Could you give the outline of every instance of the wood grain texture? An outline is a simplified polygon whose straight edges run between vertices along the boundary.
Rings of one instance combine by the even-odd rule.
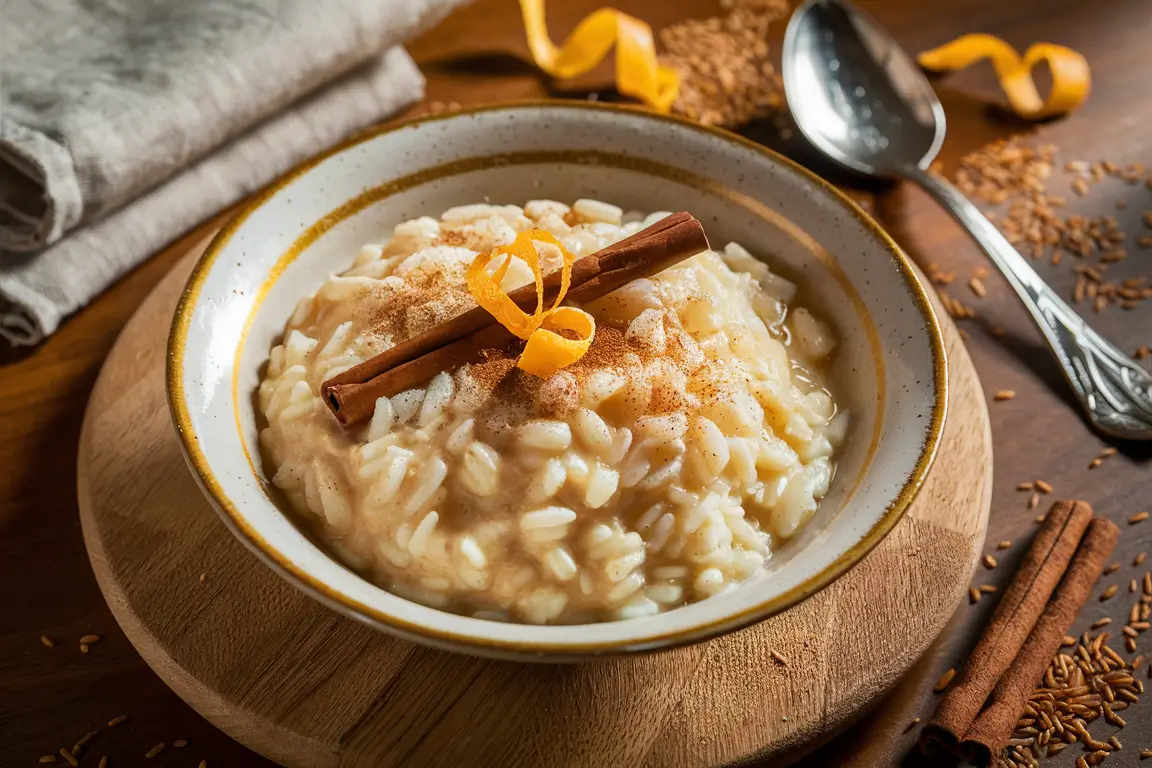
[[[199,241],[145,301],[109,354],[88,406],[78,460],[81,521],[96,577],[125,633],[143,657],[178,694],[223,730],[261,754],[289,766],[535,766],[714,766],[750,758],[779,759],[846,725],[877,702],[929,646],[961,600],[982,546],[991,493],[991,440],[985,404],[973,369],[952,323],[944,322],[952,367],[950,412],[964,415],[949,420],[936,466],[907,516],[865,561],[837,582],[800,605],[747,630],[702,645],[636,658],[569,666],[501,663],[434,651],[375,632],[324,608],[283,582],[235,541],[198,490],[179,450],[163,391],[167,327],[188,271],[205,243]],[[773,649],[789,660],[783,667],[772,660]]]
[[[76,503],[76,457],[83,411],[104,358],[132,313],[196,240],[215,225],[209,224],[176,240],[63,325],[57,334],[35,350],[0,350],[0,608],[0,766],[35,765],[36,758],[101,728],[89,751],[136,765],[155,741],[190,740],[184,752],[167,751],[171,768],[190,768],[206,757],[212,766],[272,766],[200,717],[159,679],[124,637],[95,582],[81,536]],[[858,0],[910,50],[922,50],[972,30],[996,34],[1021,49],[1040,39],[1071,46],[1087,56],[1093,71],[1093,92],[1084,107],[1069,118],[1037,126],[1023,125],[994,108],[1004,101],[986,65],[936,81],[950,123],[941,158],[950,170],[961,155],[990,140],[1021,134],[1058,144],[1064,158],[1143,163],[1152,169],[1152,58],[1147,54],[1152,26],[1147,0],[949,0]],[[989,404],[995,452],[993,500],[987,542],[1014,541],[994,571],[978,570],[972,583],[1006,584],[1035,527],[1026,494],[1015,492],[1017,482],[1040,477],[1054,483],[1059,496],[1087,499],[1098,513],[1121,523],[1152,499],[1152,447],[1119,443],[1120,454],[1092,472],[1087,463],[1108,444],[1081,421],[1030,320],[999,278],[991,277],[986,299],[975,303],[979,317],[960,324],[971,336],[965,342],[987,394],[1004,387],[1017,390],[1016,400]],[[468,104],[547,95],[549,85],[508,52],[522,41],[517,5],[509,0],[476,0],[409,47],[428,79],[427,100],[411,112],[426,110],[435,102]],[[997,601],[988,596],[975,606],[961,605],[939,640],[876,710],[802,764],[807,768],[870,768],[900,764],[917,736],[912,718],[929,716],[936,701],[931,686],[945,669],[960,666]],[[780,148],[838,182],[863,202],[915,260],[965,275],[988,262],[964,233],[926,195],[905,185],[867,185],[818,165],[797,141],[778,143],[770,126],[752,125],[745,132]],[[1151,205],[1144,186],[1069,198],[1072,209],[1087,216],[1113,212],[1131,237],[1144,231],[1138,216]],[[1152,342],[1152,305],[1139,310],[1089,315],[1095,327],[1126,351]],[[613,5],[658,24],[715,11],[715,0],[621,0]],[[1152,521],[1125,528],[1114,558],[1124,567],[1106,582],[1123,586],[1148,568],[1131,566],[1136,553],[1152,549]],[[1126,711],[1125,751],[1107,764],[1128,765],[1122,758],[1152,743],[1152,707],[1141,705]],[[550,2],[549,27],[557,40],[602,0]],[[1123,622],[1128,601],[1091,602],[1072,629],[1077,634],[1101,616]],[[1040,273],[1067,296],[1073,281],[1067,260],[1059,267],[1038,263]],[[1134,251],[1120,274],[1148,272],[1149,252]],[[89,632],[104,637],[86,656],[78,652],[78,638]],[[1044,768],[1071,768],[1079,752],[1067,749]],[[108,730],[108,718],[128,713],[131,722]],[[480,44],[496,55],[468,58]],[[42,633],[57,642],[50,650],[38,641]],[[768,44],[778,53],[780,24]],[[1138,641],[1141,653],[1152,652],[1145,635]],[[998,325],[1007,331],[1001,338],[988,333]],[[1125,211],[1114,210],[1121,197],[1129,204]]]

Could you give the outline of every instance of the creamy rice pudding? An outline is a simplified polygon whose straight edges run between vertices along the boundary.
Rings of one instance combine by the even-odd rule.
[[[640,279],[582,307],[595,318],[595,335],[585,356],[544,380],[516,367],[519,348],[488,349],[481,358],[436,374],[421,386],[377,401],[370,423],[345,431],[321,398],[321,382],[476,305],[464,276],[477,254],[512,242],[520,231],[542,228],[579,258],[624,238],[668,214],[628,215],[608,203],[581,199],[571,206],[541,199],[521,206],[468,205],[398,224],[385,245],[365,245],[352,267],[300,301],[270,359],[257,398],[266,422],[260,439],[271,480],[310,528],[349,567],[392,592],[423,603],[484,618],[534,623],[574,623],[645,616],[716,594],[763,570],[775,544],[793,535],[813,513],[835,473],[834,453],[848,427],[826,381],[834,340],[827,325],[795,302],[796,288],[736,243],[699,254],[649,279]],[[532,271],[514,258],[499,281],[505,291],[534,281]],[[561,249],[542,243],[537,246],[545,272],[560,267]]]

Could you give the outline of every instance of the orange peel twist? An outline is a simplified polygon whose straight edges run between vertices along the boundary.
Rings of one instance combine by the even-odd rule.
[[[920,66],[928,70],[941,72],[962,69],[984,59],[991,60],[1002,88],[1014,112],[1024,119],[1037,120],[1071,112],[1087,98],[1091,87],[1090,67],[1082,54],[1063,46],[1047,43],[1037,43],[1030,46],[1022,57],[1010,44],[994,36],[985,34],[967,34],[936,48],[921,53],[917,59]],[[1052,88],[1046,100],[1041,97],[1031,74],[1033,67],[1040,62],[1048,62],[1052,77]]]
[[[551,76],[562,79],[577,77],[593,69],[605,58],[612,46],[616,47],[616,86],[621,93],[638,99],[660,112],[668,112],[678,95],[680,80],[675,70],[658,63],[651,27],[643,21],[617,10],[606,8],[595,11],[584,18],[559,48],[549,38],[545,18],[545,0],[520,0],[523,21],[531,54],[537,66]]]
[[[581,358],[589,349],[595,333],[595,322],[591,315],[581,309],[560,306],[570,286],[572,265],[576,259],[553,235],[540,229],[532,229],[518,234],[512,243],[478,254],[467,271],[467,285],[477,303],[513,334],[527,343],[517,363],[518,367],[535,376],[546,378]],[[514,257],[522,259],[532,271],[537,293],[537,307],[530,316],[509,298],[500,285]],[[534,242],[544,242],[558,247],[563,257],[560,289],[551,307],[546,310],[543,305],[543,275]],[[505,256],[504,262],[490,275],[487,266],[499,256]],[[576,334],[576,339],[567,338],[559,333],[566,330]]]

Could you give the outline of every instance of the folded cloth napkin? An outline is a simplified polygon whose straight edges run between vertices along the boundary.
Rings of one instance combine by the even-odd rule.
[[[3,13],[8,49],[0,66],[4,91],[0,114],[0,334],[13,344],[35,344],[129,269],[185,230],[359,128],[386,117],[422,96],[423,78],[399,44],[440,18],[463,0],[54,0],[5,0]]]

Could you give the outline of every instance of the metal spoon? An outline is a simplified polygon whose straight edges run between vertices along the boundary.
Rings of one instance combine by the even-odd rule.
[[[869,17],[841,0],[807,0],[796,10],[788,26],[783,47],[782,73],[787,100],[798,127],[813,145],[834,161],[864,175],[910,179],[925,188],[970,232],[1013,287],[1039,327],[1092,423],[1102,432],[1122,439],[1152,440],[1152,376],[1090,328],[1044,281],[989,220],[951,184],[926,170],[944,141],[945,119],[940,101],[914,62],[884,30]]]

